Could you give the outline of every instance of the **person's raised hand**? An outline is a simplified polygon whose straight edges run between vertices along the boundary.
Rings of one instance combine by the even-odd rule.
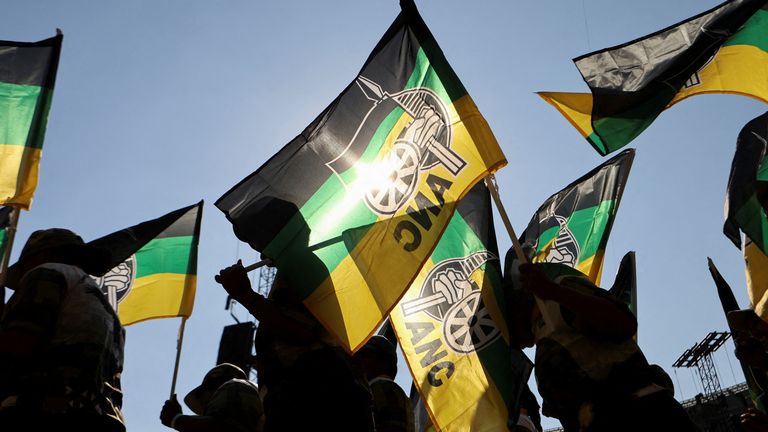
[[[232,298],[242,304],[246,304],[247,301],[250,300],[254,293],[241,260],[240,259],[237,263],[224,269],[220,270],[219,274],[215,276],[215,280],[223,287]]]
[[[172,427],[172,423],[174,418],[178,415],[182,413],[182,409],[177,399],[175,393],[170,400],[169,398],[164,404],[160,414],[160,419],[162,424],[168,427]]]

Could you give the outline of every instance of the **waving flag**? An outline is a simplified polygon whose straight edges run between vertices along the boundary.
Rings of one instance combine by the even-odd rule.
[[[89,243],[106,248],[113,252],[113,257],[120,257],[112,270],[97,280],[105,294],[116,309],[122,324],[127,325],[150,319],[184,316],[189,317],[192,312],[196,288],[197,255],[203,202],[177,210],[161,217],[117,232]]]
[[[563,114],[602,156],[623,147],[645,130],[663,110],[690,96],[708,93],[727,93],[746,95],[768,103],[768,7],[765,0],[731,0],[701,14],[642,38],[611,48],[605,49],[576,58],[574,62],[591,90],[591,94],[540,92],[540,96]]]
[[[56,76],[63,36],[60,34],[54,37],[35,43],[0,41],[0,204],[11,205],[24,209],[29,209],[37,185],[38,177],[38,170]]]
[[[525,231],[521,236],[521,242],[532,246],[535,250],[534,262],[549,262],[560,263],[575,268],[589,277],[595,284],[599,284],[601,275],[605,248],[630,170],[634,156],[634,149],[628,149],[599,166],[547,199],[534,215]]]
[[[354,80],[305,130],[256,171],[215,202],[231,222],[237,236],[274,261],[308,308],[347,349],[354,350],[363,344],[398,301],[430,255],[453,213],[457,201],[479,180],[507,163],[490,129],[451,67],[411,1],[402,1],[402,10],[375,48]]]
[[[505,296],[492,217],[489,193],[484,184],[478,183],[459,204],[442,238],[410,288],[389,316],[412,374],[414,382],[438,431],[491,431],[506,430],[510,412],[515,419],[519,410],[518,399],[533,367],[521,351],[511,353],[507,334]]]

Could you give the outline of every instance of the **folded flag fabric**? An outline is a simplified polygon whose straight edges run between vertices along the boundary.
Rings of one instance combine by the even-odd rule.
[[[450,219],[456,204],[477,181],[507,163],[490,129],[443,54],[411,1],[402,1],[402,10],[370,55],[355,79],[304,131],[258,169],[215,202],[232,223],[236,236],[273,261],[311,312],[347,349],[354,351],[366,341],[405,292],[432,251]]]
[[[563,114],[591,145],[602,155],[606,155],[628,144],[652,123],[663,110],[686,98],[697,94],[714,93],[742,94],[768,103],[768,7],[765,0],[731,0],[703,13],[652,34],[618,46],[597,51],[573,60],[592,93],[571,93],[539,92],[540,96]]]

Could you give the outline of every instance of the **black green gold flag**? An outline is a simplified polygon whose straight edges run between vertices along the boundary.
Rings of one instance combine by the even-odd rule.
[[[60,34],[55,37],[34,43],[22,42],[0,41],[0,204],[11,205],[24,209],[29,209],[37,185],[39,165],[50,106],[53,93],[63,36]]]
[[[533,366],[520,350],[510,351],[506,318],[507,310],[488,190],[483,183],[478,183],[460,202],[446,230],[432,254],[405,295],[389,316],[413,378],[413,382],[421,395],[432,422],[441,431],[507,430],[508,419],[515,420],[519,411],[518,399]]]
[[[746,124],[739,134],[736,149],[731,168],[725,202],[726,220],[724,226],[724,233],[737,247],[741,247],[741,232],[747,235],[757,247],[765,253],[768,249],[768,219],[766,211],[768,207],[768,159],[766,155],[768,148],[768,112],[757,117]]]
[[[536,211],[521,238],[521,242],[532,246],[535,250],[534,262],[561,263],[574,268],[588,276],[594,283],[599,285],[605,249],[614,220],[634,158],[634,149],[627,149],[591,171],[552,196]]]
[[[122,324],[127,325],[150,319],[182,316],[189,317],[192,312],[196,288],[197,257],[203,202],[177,210],[161,217],[114,233],[90,243],[113,251],[113,256],[122,258],[113,269],[97,280],[111,304],[115,306]]]
[[[647,128],[663,110],[690,96],[708,93],[725,93],[746,95],[768,103],[768,7],[765,0],[731,0],[703,13],[652,34],[618,46],[597,51],[573,60],[590,89],[591,94],[542,92],[538,94],[562,113],[602,156],[624,147]]]
[[[347,349],[355,350],[367,340],[404,293],[432,251],[450,219],[456,204],[476,182],[507,163],[488,125],[449,64],[411,0],[403,0],[401,12],[374,49],[354,80],[304,131],[257,170],[221,197],[215,205],[227,215],[238,237],[274,261],[308,308]]]
[[[756,407],[765,413],[766,407],[766,389],[768,389],[768,378],[765,371],[760,371],[746,365],[740,361],[741,366],[749,388],[751,397]],[[724,313],[727,318],[728,313],[740,309],[731,288],[719,272],[711,258],[708,258],[708,265],[710,273],[716,285],[718,294]],[[740,330],[730,328],[729,330],[737,337]]]

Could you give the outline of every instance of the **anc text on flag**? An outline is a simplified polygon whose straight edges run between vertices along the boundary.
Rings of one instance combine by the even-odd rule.
[[[682,22],[631,42],[585,55],[573,60],[592,93],[571,93],[539,92],[540,96],[568,119],[601,155],[606,155],[628,144],[652,123],[663,110],[690,96],[708,93],[725,93],[745,95],[768,102],[768,10],[765,0],[732,0]]]
[[[507,162],[487,124],[442,53],[411,1],[402,1],[403,9],[379,42],[355,79],[305,130],[256,171],[221,197],[215,205],[227,215],[237,236],[274,262],[308,308],[346,348],[353,351],[364,343],[398,301],[432,251],[452,215],[456,202],[478,181]]]
[[[446,230],[429,259],[390,317],[416,386],[438,431],[489,431],[506,430],[510,412],[516,420],[520,391],[527,381],[532,365],[520,350],[515,354],[510,350],[506,320],[506,303],[492,217],[489,191],[483,183],[478,183],[460,202]]]
[[[750,395],[757,408],[765,413],[765,392],[768,387],[768,377],[764,371],[761,371],[746,365],[740,361],[740,363],[750,391]],[[725,315],[727,316],[729,312],[739,310],[739,306],[729,285],[719,272],[711,258],[708,258],[708,267],[711,275],[716,285],[718,296]],[[735,339],[738,338],[740,330],[733,328],[729,328]]]
[[[751,239],[754,244],[765,253],[768,248],[768,218],[765,213],[768,206],[768,159],[766,155],[768,148],[768,112],[750,121],[739,133],[736,149],[733,160],[726,194],[725,205],[726,220],[724,224],[724,233],[737,247],[741,247],[741,232]]]
[[[177,210],[161,217],[117,232],[90,243],[115,251],[120,255],[131,254],[97,281],[112,304],[117,306],[118,316],[124,326],[151,319],[182,316],[189,317],[192,312],[196,288],[197,254],[203,205],[202,201],[197,204]]]
[[[634,158],[634,149],[627,149],[589,172],[546,200],[533,216],[521,238],[521,243],[530,245],[535,251],[533,261],[559,263],[575,268],[589,277],[592,282],[599,285],[605,249]]]
[[[10,205],[24,209],[29,209],[38,181],[38,172],[47,121],[53,93],[63,36],[60,34],[54,37],[35,43],[22,42],[0,41],[0,204]]]

